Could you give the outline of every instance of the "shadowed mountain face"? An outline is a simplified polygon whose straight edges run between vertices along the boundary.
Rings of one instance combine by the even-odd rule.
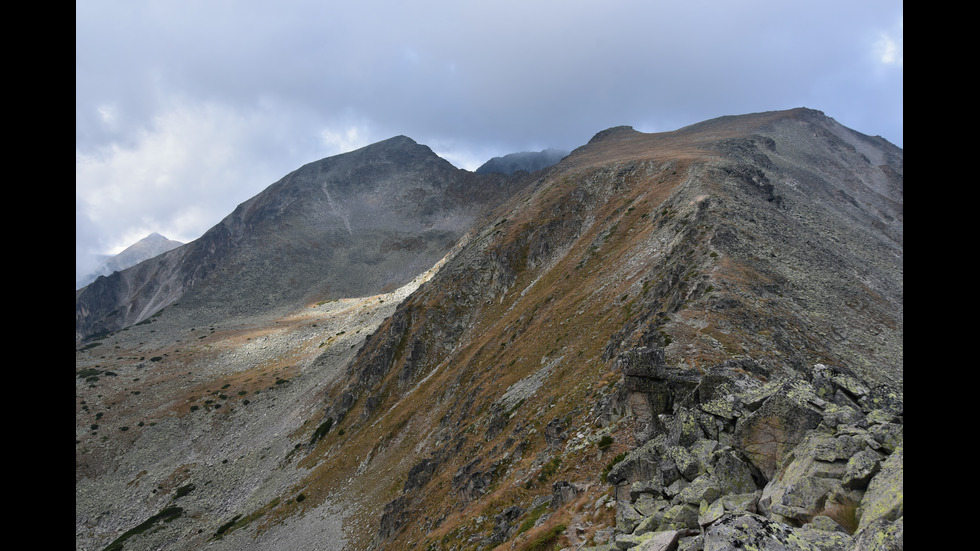
[[[902,535],[903,319],[903,151],[879,138],[862,135],[811,109],[796,109],[715,119],[670,132],[647,135],[622,126],[603,131],[532,181],[484,180],[453,171],[436,194],[420,183],[413,202],[383,167],[392,143],[307,165],[238,209],[203,239],[140,265],[143,288],[166,294],[148,267],[168,265],[190,290],[158,316],[83,346],[76,354],[76,537],[78,548],[175,549],[462,549],[623,548],[668,535],[687,549],[736,549],[775,534],[786,549],[850,549]],[[299,298],[341,293],[349,274],[381,274],[364,258],[391,241],[356,239],[398,219],[422,232],[453,226],[471,188],[503,200],[485,217],[472,215],[471,229],[436,272],[391,295],[313,305]],[[307,252],[326,242],[345,243],[346,276],[290,265],[318,256],[289,250],[312,230]],[[400,137],[410,153],[398,174],[441,174],[442,162]],[[281,305],[294,311],[245,324],[230,314]],[[253,280],[276,265],[296,280]],[[185,311],[208,312],[208,324],[188,326]],[[392,283],[380,276],[373,289]]]
[[[306,303],[330,299],[368,295],[397,288],[430,267],[454,245],[481,213],[520,185],[499,175],[478,176],[456,168],[424,146],[401,136],[303,166],[242,205],[198,240],[133,268],[101,278],[76,293],[76,339],[100,331],[111,331],[143,320],[179,298],[188,306],[206,307],[217,315],[243,315],[287,309]]]
[[[524,152],[508,154],[502,157],[494,157],[475,170],[476,174],[500,173],[510,175],[518,171],[534,172],[552,166],[568,155],[568,151],[549,149],[538,152]]]

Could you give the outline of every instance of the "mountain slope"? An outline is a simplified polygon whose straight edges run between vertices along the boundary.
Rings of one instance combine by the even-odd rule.
[[[519,185],[498,175],[480,176],[456,168],[426,147],[402,136],[303,166],[243,204],[201,238],[140,265],[96,281],[76,293],[76,342],[89,335],[116,330],[142,321],[178,299],[197,306],[207,306],[217,317],[278,310],[283,312],[305,303],[328,299],[368,295],[397,288],[430,267],[450,249],[486,207],[499,201]]]
[[[868,381],[902,387],[902,271],[901,150],[845,129],[820,113],[803,109],[722,119],[670,133],[647,135],[625,128],[609,129],[569,156],[532,189],[510,203],[430,283],[403,303],[348,367],[349,384],[330,395],[326,417],[345,420],[352,441],[357,426],[378,424],[393,433],[392,442],[376,442],[370,450],[378,499],[390,499],[376,542],[396,548],[410,540],[433,539],[431,531],[461,508],[466,519],[503,514],[492,502],[502,500],[528,507],[534,492],[552,493],[539,473],[553,460],[576,467],[563,475],[594,483],[602,461],[590,449],[564,455],[558,452],[572,433],[585,443],[626,406],[605,387],[620,375],[609,369],[617,357],[640,347],[663,347],[666,365],[698,374],[726,361],[747,361],[770,376],[809,376],[816,363],[848,367]],[[435,534],[463,533],[459,517]],[[639,427],[636,435],[616,437],[641,442],[654,429]],[[403,459],[418,449],[417,464]],[[402,477],[380,477],[390,469]],[[425,493],[415,488],[427,480]]]
[[[830,521],[844,523],[838,543],[901,527],[901,505],[873,509],[901,469],[903,289],[902,149],[843,127],[817,111],[797,109],[717,119],[671,132],[644,135],[627,127],[608,129],[524,186],[472,231],[435,274],[410,295],[308,306],[287,316],[187,327],[184,302],[76,353],[76,529],[83,548],[99,548],[127,534],[126,548],[296,549],[330,545],[347,549],[502,549],[623,543],[652,535],[651,522],[678,537],[718,540],[750,523],[797,538],[823,537],[799,530]],[[865,458],[883,473],[854,475],[852,458]],[[699,500],[722,511],[699,526]],[[843,457],[822,463],[837,445]],[[758,435],[774,437],[757,447]]]

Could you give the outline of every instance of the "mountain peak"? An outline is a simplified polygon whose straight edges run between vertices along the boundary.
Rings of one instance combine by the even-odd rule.
[[[601,142],[609,139],[639,134],[632,126],[622,125],[606,129],[595,134],[588,142],[589,145]]]
[[[139,263],[184,245],[182,242],[171,240],[156,232],[153,232],[115,255],[105,257],[101,264],[92,272],[82,277],[76,279],[76,289],[79,289],[91,283],[99,277],[134,266]]]
[[[494,157],[475,170],[476,174],[481,174],[497,172],[506,175],[510,175],[518,171],[533,172],[552,166],[568,155],[568,151],[549,148],[538,152],[525,152],[513,153],[500,157]]]

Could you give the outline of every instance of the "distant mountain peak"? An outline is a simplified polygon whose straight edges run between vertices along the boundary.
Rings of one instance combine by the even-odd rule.
[[[498,173],[510,175],[516,172],[522,170],[530,173],[556,164],[570,152],[565,150],[549,148],[538,152],[527,152],[513,153],[500,157],[494,157],[475,170],[477,174]]]
[[[153,232],[115,255],[107,256],[97,268],[87,275],[76,280],[76,289],[79,289],[91,283],[100,276],[109,275],[116,271],[120,271],[181,246],[182,242],[171,240],[156,232]]]

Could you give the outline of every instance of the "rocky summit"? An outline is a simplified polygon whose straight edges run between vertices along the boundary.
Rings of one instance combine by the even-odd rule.
[[[645,134],[624,126],[606,129],[553,165],[534,172],[473,174],[454,168],[404,136],[303,167],[241,206],[202,238],[76,291],[76,549],[276,549],[863,550],[903,549],[903,151],[884,140],[846,128],[817,110],[799,109],[718,118],[670,132]]]

